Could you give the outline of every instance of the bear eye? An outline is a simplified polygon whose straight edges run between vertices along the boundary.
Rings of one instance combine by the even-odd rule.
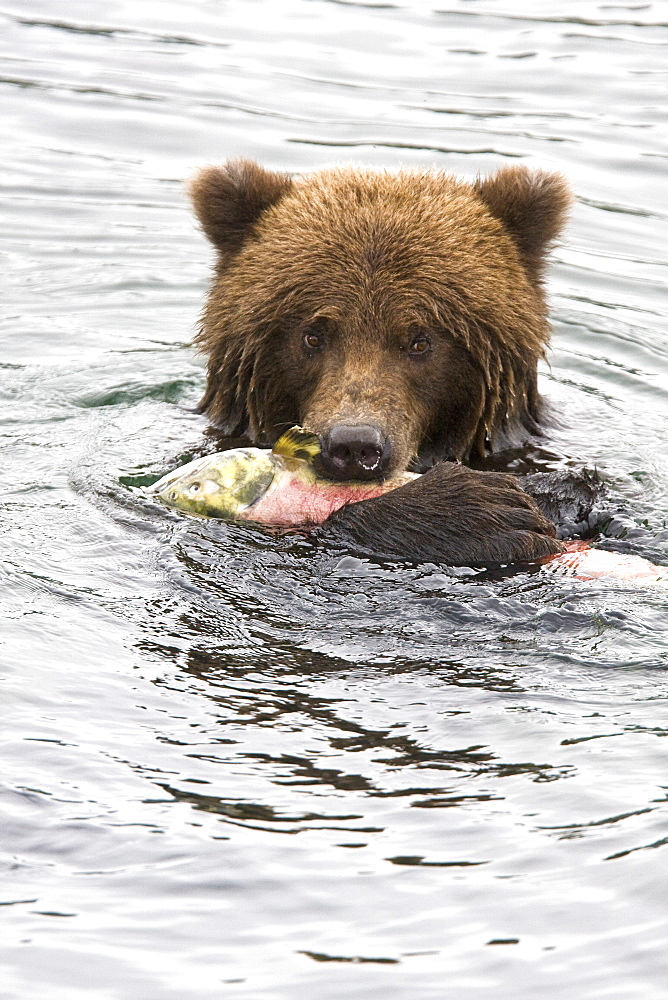
[[[419,334],[413,338],[409,347],[409,354],[416,356],[427,354],[431,347],[431,342],[428,336],[424,334]]]
[[[302,341],[304,345],[307,349],[312,351],[321,349],[324,345],[324,336],[321,334],[313,330],[309,330],[303,334]]]

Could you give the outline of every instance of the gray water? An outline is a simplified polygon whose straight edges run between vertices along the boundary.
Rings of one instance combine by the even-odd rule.
[[[509,163],[563,170],[579,199],[550,276],[555,346],[541,384],[560,418],[549,440],[530,457],[534,467],[596,466],[642,532],[602,543],[668,564],[668,351],[664,318],[667,4],[499,0],[364,3],[341,0],[108,0],[0,2],[0,139],[2,143],[1,534],[0,996],[5,1000],[297,1000],[426,1000],[430,998],[660,1000],[668,979],[668,598],[656,588],[520,574],[497,580],[464,578],[436,565],[406,566],[346,558],[246,526],[197,521],[162,511],[143,499],[140,485],[215,444],[192,409],[204,387],[203,361],[190,349],[212,257],[189,212],[181,183],[200,165],[243,154],[279,169],[301,171],[337,162],[440,167],[469,179]]]

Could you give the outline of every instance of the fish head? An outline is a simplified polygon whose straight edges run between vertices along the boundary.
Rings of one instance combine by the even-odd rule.
[[[192,514],[208,517],[233,519],[260,498],[272,483],[276,470],[275,464],[270,453],[260,448],[236,449],[204,457],[191,462],[168,474],[153,485],[149,490],[150,495],[158,497],[166,506]]]

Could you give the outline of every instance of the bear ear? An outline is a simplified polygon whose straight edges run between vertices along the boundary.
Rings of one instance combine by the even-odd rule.
[[[572,195],[564,178],[560,175],[519,166],[503,169],[488,179],[478,179],[474,185],[474,189],[492,215],[498,219],[515,242],[526,270],[533,279],[540,280],[544,264],[545,254],[562,229],[572,200]]]
[[[294,185],[289,175],[265,170],[253,161],[240,159],[226,162],[222,167],[210,167],[202,169],[189,184],[189,193],[198,219],[207,237],[222,253],[231,254],[238,252],[254,225],[265,210],[279,201]]]

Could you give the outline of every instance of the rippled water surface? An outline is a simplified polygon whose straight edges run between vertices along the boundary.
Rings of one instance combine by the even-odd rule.
[[[0,137],[3,148],[0,483],[2,794],[0,823],[2,1000],[121,1000],[474,998],[660,1000],[668,980],[668,599],[665,591],[523,574],[475,580],[437,566],[380,564],[313,550],[301,539],[275,539],[251,526],[198,521],[167,513],[142,499],[140,484],[214,444],[192,408],[203,388],[203,361],[190,349],[211,256],[189,213],[181,183],[198,165],[241,154],[295,172],[341,161],[380,166],[438,166],[465,177],[520,162],[564,171],[579,199],[549,280],[556,336],[542,390],[554,401],[560,424],[533,461],[536,467],[595,464],[641,531],[603,542],[668,564],[668,353],[665,323],[665,106],[667,4],[481,0],[380,3],[339,0],[117,1],[0,0]]]

